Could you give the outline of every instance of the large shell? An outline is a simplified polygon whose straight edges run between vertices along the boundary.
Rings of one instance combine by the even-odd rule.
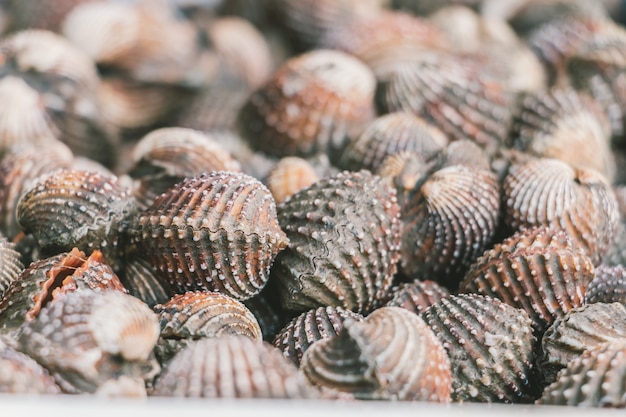
[[[534,337],[530,319],[527,314],[496,299],[474,294],[447,297],[423,312],[422,317],[442,343],[448,354],[452,371],[452,401],[493,402],[526,402],[532,399],[531,386],[529,379],[534,356],[533,351]]]
[[[208,337],[220,337],[226,335],[238,335],[245,336],[260,342],[262,338],[261,330],[255,317],[242,303],[222,294],[211,292],[202,292],[196,291],[174,296],[167,302],[154,307],[155,312],[159,314],[161,325],[161,332],[155,351],[161,363],[167,362],[175,354],[186,346],[193,340]]]
[[[622,265],[610,266],[601,265],[595,268],[595,275],[593,279],[589,284],[586,295],[585,303],[611,303],[618,302],[626,306],[626,267]]]
[[[351,320],[344,321],[344,328],[337,336],[314,343],[304,354],[301,369],[311,383],[326,391],[336,391],[348,393],[359,399],[414,400],[448,402],[450,398],[450,362],[440,342],[420,317],[403,309],[395,307],[383,307],[372,313],[362,322]]]
[[[583,305],[587,288],[593,278],[594,268],[590,258],[580,249],[575,246],[565,232],[543,227],[538,227],[517,233],[488,251],[471,266],[460,288],[461,292],[475,292],[498,298],[508,304],[526,311],[539,334],[557,318],[563,316],[570,310]]]
[[[506,225],[513,230],[543,225],[566,231],[577,245],[584,249],[596,264],[616,237],[619,217],[616,198],[608,182],[601,174],[589,169],[575,169],[560,160],[545,158],[540,158],[513,165],[503,182],[504,220]]]
[[[348,319],[359,321],[363,319],[361,315],[339,307],[319,307],[301,314],[289,322],[274,338],[273,345],[282,351],[284,356],[292,361],[299,368],[304,352],[313,344],[318,341],[331,338],[337,335],[343,328],[344,321]]]
[[[558,374],[557,379],[554,383],[545,388],[542,397],[536,402],[539,404],[566,405],[592,407],[617,407],[622,408],[626,407],[626,393],[624,388],[626,384],[626,341],[622,340],[602,344],[593,349],[588,350],[579,357],[570,362],[566,368]]]
[[[370,311],[378,305],[390,287],[398,259],[401,228],[398,208],[393,190],[380,179],[367,171],[353,172],[348,171],[321,180],[294,195],[278,207],[278,219],[290,241],[288,248],[279,255],[272,270],[272,278],[278,281],[280,285],[282,303],[287,309],[301,311],[322,306],[340,306],[346,309],[363,313]]]
[[[24,267],[20,259],[20,253],[15,250],[15,244],[9,241],[4,237],[0,237],[0,299],[2,299],[3,294],[11,283],[16,280],[24,268]]]
[[[160,396],[217,398],[310,398],[315,396],[314,390],[309,387],[303,377],[298,373],[297,368],[281,355],[280,351],[266,343],[261,344],[245,336],[225,336],[219,338],[205,339],[193,342],[180,352],[167,364],[156,382],[152,395]]]
[[[306,156],[318,153],[331,153],[342,147],[347,140],[347,136],[356,134],[366,122],[374,118],[374,102],[375,79],[369,68],[352,56],[338,51],[326,50],[317,50],[289,59],[276,71],[271,79],[251,96],[239,115],[239,122],[243,135],[255,149],[277,156]]]
[[[0,393],[21,394],[57,394],[61,392],[54,380],[44,368],[33,359],[26,355],[16,351],[9,347],[5,346],[0,341]]]
[[[306,160],[298,157],[285,157],[278,161],[269,173],[266,182],[268,187],[278,205],[294,194],[301,190],[310,186],[320,179],[313,165]]]
[[[138,219],[135,232],[136,244],[153,266],[172,294],[196,290],[218,291],[240,300],[248,298],[259,293],[267,281],[270,267],[277,253],[286,247],[288,242],[276,219],[275,203],[268,189],[257,180],[244,174],[221,171],[216,171],[187,179],[160,196]]]
[[[158,317],[144,303],[133,297],[118,291],[104,291],[100,293],[92,291],[77,291],[63,296],[45,306],[34,320],[26,324],[19,338],[19,347],[49,370],[64,391],[72,393],[89,392],[97,392],[100,387],[107,385],[107,390],[117,379],[121,385],[127,383],[129,379],[135,382],[132,387],[137,391],[124,393],[126,395],[145,395],[144,377],[147,370],[152,371],[150,362],[151,354],[159,333]]]
[[[444,298],[448,297],[450,293],[446,288],[433,281],[424,281],[416,280],[409,283],[403,283],[393,288],[390,292],[390,297],[385,306],[390,307],[400,307],[419,315],[420,315],[432,305],[438,303]]]
[[[542,354],[538,360],[538,365],[548,382],[554,382],[557,372],[579,356],[585,351],[603,343],[626,338],[626,307],[619,303],[595,303],[571,310],[563,317],[558,319],[547,329],[542,338],[541,348]]]

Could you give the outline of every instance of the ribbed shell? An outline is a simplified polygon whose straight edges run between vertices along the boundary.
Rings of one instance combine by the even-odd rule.
[[[16,280],[24,268],[24,267],[20,259],[20,253],[15,250],[15,244],[9,241],[4,237],[0,237],[0,299],[2,299],[3,294],[11,283]]]
[[[538,404],[567,405],[590,407],[611,407],[622,408],[626,407],[626,394],[625,390],[626,382],[626,341],[621,340],[615,342],[605,343],[587,351],[578,358],[571,361],[565,369],[559,373],[555,382],[544,389],[543,395],[537,402]]]
[[[289,322],[274,338],[273,345],[282,351],[284,356],[292,361],[295,365],[299,367],[304,353],[311,345],[320,340],[330,339],[338,334],[343,328],[343,324],[345,320],[350,319],[356,321],[363,320],[363,316],[340,307],[319,307],[301,314]]]
[[[268,188],[271,192],[277,204],[284,202],[287,198],[301,190],[310,186],[320,179],[313,166],[307,160],[297,157],[284,157],[276,163],[276,164],[268,174],[266,181]]]
[[[33,359],[8,347],[4,346],[0,343],[0,393],[19,394],[57,394],[61,392],[54,380],[44,368]]]
[[[615,176],[615,161],[610,147],[611,129],[610,120],[600,105],[589,96],[581,94],[570,88],[555,88],[547,92],[538,93],[525,98],[514,126],[513,135],[516,147],[539,157],[554,158],[559,159],[576,168],[590,168],[602,173],[608,180]]]
[[[346,320],[342,331],[335,337],[314,343],[305,353],[300,368],[312,384],[316,385],[324,391],[337,391],[351,394],[358,399],[391,400],[415,400],[445,402],[450,401],[450,363],[442,345],[430,329],[419,316],[397,307],[383,307],[372,313],[363,321]]]
[[[17,218],[24,231],[35,236],[39,245],[45,253],[52,254],[70,250],[75,246],[88,253],[96,249],[102,250],[108,262],[114,265],[120,249],[118,245],[121,232],[126,228],[129,217],[135,213],[136,203],[130,192],[119,181],[117,177],[90,171],[60,169],[34,184],[32,188],[23,195],[17,204]]]
[[[383,115],[371,122],[359,136],[349,141],[337,164],[340,168],[354,171],[365,169],[375,172],[379,170],[383,162],[388,156],[405,151],[417,152],[427,160],[442,151],[448,142],[447,137],[438,129],[424,120],[409,113],[400,112]]]
[[[534,357],[533,350],[534,338],[530,319],[527,314],[496,299],[475,294],[453,295],[445,298],[425,311],[422,317],[442,343],[448,354],[452,371],[452,401],[489,402],[528,402],[532,397],[529,379]]]
[[[243,135],[249,142],[253,148],[277,156],[306,156],[318,153],[333,152],[345,145],[348,136],[356,134],[364,124],[374,118],[374,105],[373,100],[376,81],[369,68],[355,58],[342,52],[329,50],[316,50],[292,58],[283,64],[265,85],[253,93],[239,115],[239,124]]]
[[[147,260],[138,254],[135,248],[126,255],[122,273],[120,278],[124,286],[132,296],[137,297],[151,307],[157,304],[164,303],[170,298],[168,288],[157,276],[156,271]]]
[[[600,344],[617,340],[626,339],[626,307],[619,303],[595,303],[571,310],[563,317],[556,320],[544,333],[541,346],[542,354],[538,359],[538,365],[548,382],[554,382],[557,372],[586,351]]]
[[[288,248],[279,255],[272,270],[272,275],[280,284],[281,302],[287,309],[301,311],[322,306],[339,306],[352,311],[363,313],[369,312],[379,304],[390,287],[398,259],[401,229],[399,211],[394,192],[380,177],[371,175],[368,171],[352,172],[346,171],[320,181],[294,195],[278,207],[278,219],[290,242]]]
[[[245,174],[221,171],[216,171],[187,179],[160,196],[148,209],[139,216],[134,235],[138,248],[155,268],[171,294],[197,290],[205,290],[221,292],[239,300],[249,298],[260,292],[267,281],[270,267],[277,253],[287,246],[288,242],[276,219],[275,203],[268,189],[257,180]]]
[[[577,246],[584,249],[596,265],[615,239],[618,227],[619,217],[616,198],[608,182],[601,174],[589,169],[575,169],[563,162],[555,159],[541,158],[511,166],[503,184],[504,222],[508,228],[515,230],[543,225],[566,231]]]
[[[595,268],[595,275],[588,287],[585,299],[585,303],[589,304],[594,303],[611,303],[618,302],[626,306],[626,267],[622,265],[610,266],[601,265]]]
[[[469,269],[460,287],[460,292],[471,293],[475,292],[497,298],[510,305],[525,310],[530,317],[536,330],[539,334],[557,318],[564,316],[570,310],[583,305],[587,288],[594,275],[594,267],[589,257],[580,249],[574,246],[571,240],[564,232],[542,227],[538,227],[517,233],[483,254]]]
[[[220,338],[206,339],[193,342],[180,352],[167,364],[156,382],[152,395],[159,396],[216,398],[310,398],[315,397],[315,393],[298,372],[296,367],[281,355],[280,351],[267,343],[261,344],[245,336],[225,336]]]
[[[466,269],[477,259],[491,241],[495,233],[499,215],[500,195],[496,176],[491,171],[463,165],[454,165],[441,169],[430,175],[426,181],[414,189],[413,194],[402,209],[402,219],[404,227],[400,265],[403,272],[410,277],[422,279],[435,279],[452,289],[456,287]]]
[[[450,293],[446,288],[430,280],[422,281],[416,280],[412,282],[400,284],[391,289],[389,301],[384,305],[387,307],[400,307],[416,314],[420,315],[432,305],[438,303],[444,298],[448,297]]]
[[[221,337],[227,335],[239,335],[248,337],[259,342],[262,342],[262,333],[256,318],[241,302],[222,294],[211,292],[201,292],[197,291],[176,295],[167,302],[154,307],[155,312],[159,315],[161,326],[161,332],[156,348],[157,355],[162,363],[166,362],[179,351],[189,344],[193,339]]]
[[[144,303],[133,297],[118,291],[106,291],[99,293],[92,291],[77,291],[63,296],[47,305],[34,320],[27,323],[19,337],[20,349],[35,359],[50,371],[64,391],[69,393],[96,392],[99,387],[112,380],[128,377],[136,381],[136,388],[140,394],[144,384],[143,377],[148,369],[151,371],[150,356],[159,334],[158,317]]]

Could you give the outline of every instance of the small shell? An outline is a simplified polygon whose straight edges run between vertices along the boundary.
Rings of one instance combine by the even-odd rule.
[[[558,319],[547,329],[542,338],[541,348],[542,354],[538,359],[538,364],[546,379],[550,383],[555,381],[557,372],[568,365],[572,361],[580,356],[583,352],[603,343],[626,338],[626,307],[619,303],[595,303],[571,310],[563,317]]]
[[[310,186],[319,180],[319,177],[313,166],[306,160],[298,157],[284,157],[275,165],[269,173],[266,182],[268,187],[278,205],[283,202],[289,197],[301,190]]]
[[[301,314],[289,322],[274,338],[273,345],[282,351],[284,356],[289,359],[299,368],[304,353],[311,345],[320,340],[330,339],[338,334],[343,328],[344,321],[348,319],[356,321],[363,320],[363,316],[340,307],[319,307]]]
[[[517,233],[483,254],[470,268],[460,286],[460,292],[470,293],[475,292],[497,298],[510,305],[525,310],[532,320],[538,335],[557,318],[564,316],[570,310],[583,305],[587,288],[593,278],[594,268],[590,258],[580,249],[575,247],[565,232],[543,227],[538,227]]]
[[[61,392],[54,380],[44,368],[33,359],[8,347],[4,346],[0,343],[0,393],[19,394],[57,394]]]
[[[242,300],[259,293],[267,281],[270,267],[277,253],[286,247],[288,242],[276,219],[275,203],[268,189],[256,179],[241,173],[217,171],[187,179],[160,196],[149,208],[140,215],[134,230],[134,238],[138,248],[155,268],[162,281],[176,293],[196,290],[221,292],[234,298]]]
[[[158,279],[155,269],[151,266],[149,262],[138,253],[134,244],[126,253],[123,269],[120,278],[124,286],[132,296],[135,296],[151,307],[157,304],[164,303],[171,297],[167,294],[171,292],[166,284]]]
[[[33,321],[27,323],[19,337],[20,348],[39,362],[50,371],[64,391],[69,393],[96,392],[100,386],[112,380],[116,380],[123,376],[128,377],[135,381],[135,388],[145,396],[145,391],[143,378],[150,363],[151,354],[159,333],[158,317],[140,300],[118,291],[106,291],[99,293],[92,291],[77,291],[63,296],[44,307]]]
[[[259,342],[262,342],[262,333],[256,318],[243,304],[226,295],[210,292],[188,292],[188,293],[176,295],[167,302],[154,307],[155,312],[160,315],[161,333],[155,349],[157,356],[161,363],[167,362],[179,351],[185,347],[193,340],[221,337],[227,335],[239,335],[248,337]]]
[[[622,265],[610,266],[601,265],[595,268],[595,275],[593,279],[589,284],[585,299],[585,304],[598,303],[612,303],[617,302],[626,306],[626,267]]]
[[[325,178],[294,195],[278,207],[278,219],[290,242],[288,248],[278,255],[271,274],[279,282],[282,305],[289,310],[302,311],[322,306],[338,306],[360,313],[369,312],[379,304],[390,287],[398,259],[401,228],[398,208],[393,190],[384,183],[380,177],[371,175],[368,171],[346,172]]]
[[[420,315],[432,305],[438,303],[444,298],[448,297],[450,293],[446,288],[433,281],[422,281],[416,280],[410,283],[403,283],[393,288],[390,292],[389,301],[384,305],[387,307],[400,307],[419,315]]]
[[[217,398],[315,398],[315,392],[306,383],[293,364],[283,357],[278,349],[266,343],[261,344],[247,337],[241,336],[225,336],[220,338],[206,339],[193,342],[181,351],[167,364],[156,382],[152,395],[159,396]]]
[[[452,371],[452,401],[491,402],[527,402],[532,399],[531,388],[529,378],[533,360],[533,345],[535,341],[530,320],[527,314],[494,298],[473,294],[446,297],[426,310],[421,316],[442,343],[448,354]]]
[[[15,250],[15,244],[9,241],[4,237],[0,237],[0,298],[1,300],[4,293],[12,282],[16,280],[24,268],[23,264],[20,260],[20,253]]]
[[[314,343],[304,354],[301,369],[311,383],[319,387],[324,391],[337,391],[352,394],[357,399],[384,400],[413,400],[448,402],[450,398],[450,364],[442,345],[430,329],[419,316],[397,307],[383,307],[373,312],[363,321],[345,320],[343,329],[337,336]]]
[[[239,115],[239,123],[243,135],[250,143],[253,148],[277,156],[307,156],[318,153],[332,153],[344,145],[349,135],[353,135],[361,129],[363,124],[374,118],[374,106],[373,99],[376,82],[372,73],[365,65],[355,58],[342,52],[330,50],[316,50],[292,58],[283,64],[268,82],[251,96]]]

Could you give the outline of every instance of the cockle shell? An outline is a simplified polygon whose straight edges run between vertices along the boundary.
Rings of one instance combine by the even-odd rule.
[[[339,307],[319,307],[301,314],[289,322],[274,338],[273,345],[282,351],[284,356],[292,361],[299,368],[304,352],[313,344],[319,340],[324,340],[336,336],[343,328],[344,321],[348,319],[356,321],[361,321],[364,317],[359,314]]]
[[[167,285],[158,278],[155,268],[139,253],[133,244],[125,252],[123,267],[120,274],[120,279],[126,289],[128,290],[129,294],[138,298],[151,307],[161,303],[165,303],[170,297]]]
[[[159,276],[171,294],[197,290],[218,291],[237,299],[242,300],[259,293],[267,281],[270,267],[277,253],[286,247],[288,242],[276,219],[275,203],[268,189],[257,180],[245,174],[222,171],[215,171],[185,180],[157,198],[151,206],[140,215],[134,230],[134,239],[138,248],[156,269]]]
[[[307,385],[302,375],[298,373],[297,368],[281,355],[280,351],[267,343],[261,344],[245,336],[225,336],[218,338],[203,339],[191,343],[174,357],[165,367],[156,382],[152,395],[158,396],[218,398],[312,398],[316,396],[315,391]]]
[[[389,299],[385,305],[387,307],[400,307],[419,315],[420,315],[432,305],[438,303],[444,298],[448,297],[450,293],[446,288],[438,284],[434,281],[427,280],[425,281],[415,280],[412,282],[399,284],[390,290]]]
[[[420,317],[403,309],[395,307],[383,307],[371,313],[364,321],[345,320],[343,329],[334,337],[316,342],[305,352],[302,360],[301,369],[310,382],[325,391],[337,391],[352,394],[357,399],[390,400],[415,400],[445,402],[450,401],[450,363],[441,343]]]
[[[344,145],[348,136],[356,134],[366,122],[374,118],[374,102],[375,78],[369,69],[357,59],[342,52],[330,50],[315,50],[290,59],[281,66],[267,83],[251,95],[239,115],[239,125],[243,135],[249,142],[253,148],[277,156],[307,156],[318,153],[332,153]]]
[[[369,312],[379,304],[390,287],[398,259],[401,229],[399,211],[394,192],[380,177],[374,176],[367,171],[353,172],[346,171],[323,179],[297,193],[278,207],[278,220],[290,242],[286,250],[278,255],[272,271],[272,279],[276,279],[280,288],[282,305],[289,310],[302,311],[322,306],[339,306],[352,311],[363,313]]]
[[[54,380],[44,368],[33,359],[28,356],[2,344],[0,340],[0,393],[21,394],[57,394],[61,392]]]
[[[20,253],[15,250],[15,244],[9,241],[4,237],[0,237],[0,299],[2,299],[3,294],[11,283],[16,280],[24,268],[24,267],[20,259]]]
[[[32,28],[51,30],[55,32],[59,30],[66,15],[75,7],[83,3],[95,1],[93,0],[59,0],[52,2],[42,2],[38,0],[21,0],[16,2],[11,1],[9,6],[11,14],[11,28],[13,31]]]
[[[535,340],[530,320],[527,314],[494,298],[474,294],[450,295],[428,308],[421,316],[442,343],[448,354],[452,371],[452,401],[493,402],[527,402],[532,399],[531,386],[529,379],[533,361],[533,345]]]
[[[617,302],[626,306],[626,268],[622,265],[611,266],[601,265],[595,268],[595,275],[591,282],[589,283],[585,299],[585,303],[589,304],[594,303],[612,303]]]
[[[283,202],[289,197],[301,190],[310,186],[319,180],[319,176],[312,165],[305,159],[297,157],[284,157],[276,163],[276,164],[268,174],[266,181],[268,187],[278,205]]]

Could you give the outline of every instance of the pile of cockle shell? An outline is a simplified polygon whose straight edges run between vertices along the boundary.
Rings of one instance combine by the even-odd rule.
[[[626,33],[622,2],[607,0],[99,0],[5,0],[0,7],[0,392],[193,397],[532,403],[626,408]]]

